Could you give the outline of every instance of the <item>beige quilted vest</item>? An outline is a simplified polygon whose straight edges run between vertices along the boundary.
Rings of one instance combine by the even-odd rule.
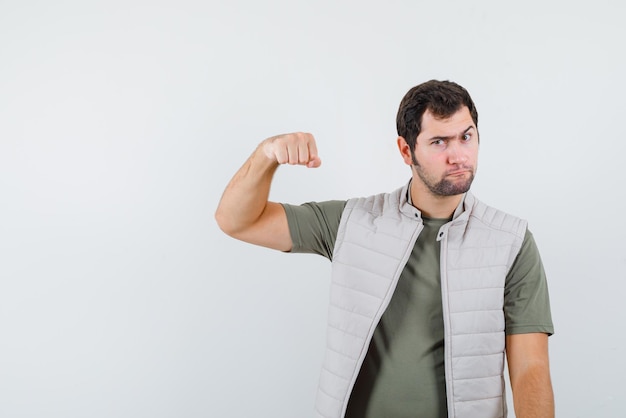
[[[438,239],[441,243],[441,276],[444,319],[445,365],[449,418],[498,418],[507,416],[503,376],[505,343],[503,301],[505,277],[521,247],[526,229],[526,222],[485,205],[467,193],[450,221],[440,229]],[[423,227],[420,211],[407,202],[408,185],[391,193],[349,200],[342,215],[333,256],[326,353],[321,373],[316,403],[317,417],[342,418],[345,414],[348,400],[374,331],[389,302],[416,240]]]

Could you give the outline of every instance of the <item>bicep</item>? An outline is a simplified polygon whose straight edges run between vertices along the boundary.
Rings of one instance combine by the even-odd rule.
[[[309,253],[321,255],[331,260],[339,226],[346,201],[334,200],[329,201],[317,202],[310,202],[299,205],[294,205],[284,204],[292,241],[292,246],[291,251],[298,253]]]
[[[248,243],[282,251],[289,251],[292,247],[292,242],[285,210],[281,204],[273,202],[268,202],[264,210],[257,220],[245,229],[233,235],[233,237]]]

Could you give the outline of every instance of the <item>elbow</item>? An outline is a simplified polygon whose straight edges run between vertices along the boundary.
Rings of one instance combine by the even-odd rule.
[[[241,239],[242,234],[246,231],[247,225],[240,220],[229,211],[222,208],[218,207],[214,215],[215,220],[218,226],[222,232],[231,237],[237,239]]]
[[[223,210],[218,207],[214,215],[214,218],[217,224],[221,231],[228,235],[232,237],[236,232],[236,228],[234,226],[232,221]]]

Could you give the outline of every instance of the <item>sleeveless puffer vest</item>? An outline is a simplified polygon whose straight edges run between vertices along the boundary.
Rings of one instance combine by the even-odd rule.
[[[444,327],[445,372],[448,410],[449,418],[499,418],[507,416],[503,372],[504,368],[505,324],[503,308],[505,278],[521,247],[526,229],[526,222],[485,205],[468,192],[453,215],[453,219],[441,228],[437,236],[441,246],[441,279]],[[397,282],[423,226],[420,212],[407,201],[408,185],[392,193],[348,200],[342,216],[333,255],[326,352],[320,378],[316,403],[317,417],[344,418],[349,397],[366,354],[374,331],[394,292]]]

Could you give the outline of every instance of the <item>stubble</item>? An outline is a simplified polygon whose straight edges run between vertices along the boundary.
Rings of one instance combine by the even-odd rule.
[[[469,190],[474,179],[475,173],[474,167],[468,166],[461,166],[457,168],[469,171],[469,177],[463,181],[452,181],[448,179],[446,173],[441,179],[436,179],[425,172],[417,160],[414,155],[412,155],[413,169],[432,194],[438,196],[453,196],[465,193]]]

